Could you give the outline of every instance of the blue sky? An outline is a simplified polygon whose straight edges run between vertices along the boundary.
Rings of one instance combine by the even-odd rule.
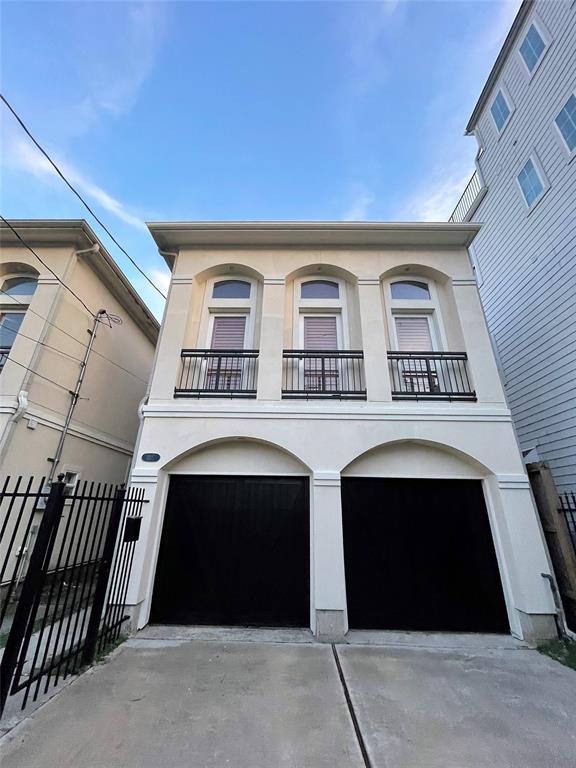
[[[129,252],[162,287],[168,274],[142,221],[165,219],[291,219],[446,220],[474,166],[475,140],[463,136],[464,127],[518,7],[519,0],[352,2],[245,2],[209,2],[4,2],[2,6],[2,92]],[[156,313],[162,302],[94,223],[63,183],[54,176],[4,106],[0,104],[0,129],[2,141],[0,213],[13,218],[86,217]]]

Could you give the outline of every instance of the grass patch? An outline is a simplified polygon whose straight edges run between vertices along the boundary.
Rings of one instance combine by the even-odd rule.
[[[576,670],[576,642],[566,638],[567,639],[556,639],[548,641],[538,646],[538,651],[552,658],[566,666]]]
[[[98,664],[103,662],[113,651],[128,639],[128,634],[121,634],[117,639],[103,648],[100,652],[95,655],[94,664]]]

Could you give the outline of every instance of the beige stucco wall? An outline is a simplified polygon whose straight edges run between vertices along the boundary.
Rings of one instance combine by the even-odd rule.
[[[1,257],[4,274],[12,272],[14,264],[26,265],[39,272],[38,286],[19,331],[34,340],[18,336],[11,350],[10,358],[35,371],[31,372],[9,360],[0,374],[1,445],[2,473],[46,475],[52,465],[46,460],[54,455],[70,400],[69,390],[74,388],[93,321],[89,313],[29,251],[18,247],[3,247]],[[76,256],[73,247],[38,247],[34,249],[51,269],[78,294],[95,313],[102,308],[122,319],[122,324],[111,326],[100,322],[69,434],[58,470],[75,469],[86,479],[119,483],[125,479],[139,426],[138,406],[145,394],[154,354],[154,344],[144,333],[117,296],[121,284],[113,292],[82,256]],[[28,406],[14,423],[18,394],[23,390],[28,393]],[[21,305],[0,293],[0,307],[19,309]],[[111,359],[134,374],[130,375],[103,358]],[[59,383],[59,388],[46,379]]]
[[[302,474],[310,477],[311,628],[320,634],[323,617],[340,616],[340,631],[347,627],[340,493],[342,476],[469,478],[482,480],[512,631],[521,638],[525,630],[524,615],[549,616],[555,611],[548,584],[541,575],[549,566],[541,532],[492,351],[466,248],[324,247],[182,248],[176,260],[153,380],[132,475],[133,484],[142,487],[149,502],[143,515],[142,544],[136,555],[129,595],[139,627],[147,622],[169,478],[173,474]],[[345,279],[350,347],[363,349],[368,398],[366,402],[309,402],[281,400],[282,348],[293,348],[295,320],[294,280],[307,275]],[[421,403],[392,401],[387,351],[391,348],[387,280],[397,275],[433,278],[448,350],[465,351],[478,401],[462,403]],[[258,285],[254,346],[260,350],[257,399],[209,401],[173,398],[182,348],[206,345],[206,280],[245,274]],[[142,453],[160,454],[157,463],[142,462]]]
[[[432,279],[436,290],[439,321],[445,338],[445,350],[467,352],[469,360],[468,368],[480,402],[504,403],[504,395],[494,359],[470,262],[465,248],[298,248],[261,248],[252,249],[185,248],[180,251],[174,267],[172,284],[151,391],[151,401],[172,398],[180,368],[180,349],[185,348],[203,348],[208,345],[207,282],[215,277],[246,276],[255,281],[256,295],[253,302],[254,334],[249,346],[260,349],[259,399],[280,400],[280,380],[273,371],[281,365],[281,348],[294,348],[298,315],[294,297],[294,281],[306,276],[339,278],[345,282],[346,329],[350,348],[364,350],[368,400],[390,401],[389,370],[385,352],[392,348],[388,280],[393,277],[422,277]],[[275,327],[279,322],[282,328],[281,339]]]

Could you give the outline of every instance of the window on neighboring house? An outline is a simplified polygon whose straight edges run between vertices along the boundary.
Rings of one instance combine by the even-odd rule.
[[[234,280],[224,280],[215,282],[213,287],[212,298],[219,299],[246,299],[250,298],[251,292],[251,285],[248,281]]]
[[[311,281],[303,282],[301,285],[301,299],[339,299],[339,286],[336,282],[324,280],[313,280]]]
[[[495,124],[499,132],[502,131],[511,113],[511,111],[507,100],[502,90],[499,90],[493,102],[490,110]]]
[[[5,280],[2,285],[2,292],[9,296],[30,296],[34,294],[37,286],[37,281],[35,277],[27,276],[16,276]]]
[[[430,300],[431,298],[429,289],[427,284],[419,281],[399,281],[391,284],[391,291],[392,299],[417,300]]]
[[[64,476],[64,485],[65,483],[64,494],[65,496],[69,496],[73,495],[77,485],[79,477],[79,473],[74,471],[65,471]]]
[[[576,149],[576,95],[574,92],[568,100],[555,120],[558,129],[561,134],[568,149],[572,154]]]
[[[534,161],[530,157],[518,175],[517,179],[526,203],[529,208],[532,207],[544,192],[544,184],[539,171]]]
[[[531,23],[520,47],[520,53],[525,64],[530,74],[533,73],[546,48],[546,43],[541,33],[535,23]]]
[[[0,314],[0,369],[2,368],[7,359],[20,327],[26,312],[20,312],[2,311]]]

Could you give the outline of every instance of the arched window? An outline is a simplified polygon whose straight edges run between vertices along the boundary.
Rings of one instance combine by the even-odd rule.
[[[214,283],[212,294],[212,298],[217,299],[249,299],[251,294],[251,285],[249,282],[240,280],[221,280]]]
[[[430,292],[428,284],[423,282],[410,280],[405,280],[391,283],[391,295],[393,300],[430,300],[431,298]]]
[[[29,274],[13,274],[13,276],[5,278],[1,283],[0,306],[0,371],[9,357],[11,349],[17,338],[20,327],[25,317],[26,311],[37,286],[37,276]]]
[[[22,275],[20,276],[10,277],[3,282],[1,291],[6,295],[11,296],[30,296],[34,294],[37,286],[37,281],[35,277],[26,275]]]
[[[301,299],[339,299],[339,285],[337,282],[325,280],[311,280],[301,283]]]
[[[391,279],[389,283],[387,303],[392,345],[395,350],[409,352],[429,352],[442,349],[443,332],[434,282],[418,277],[409,279]]]

